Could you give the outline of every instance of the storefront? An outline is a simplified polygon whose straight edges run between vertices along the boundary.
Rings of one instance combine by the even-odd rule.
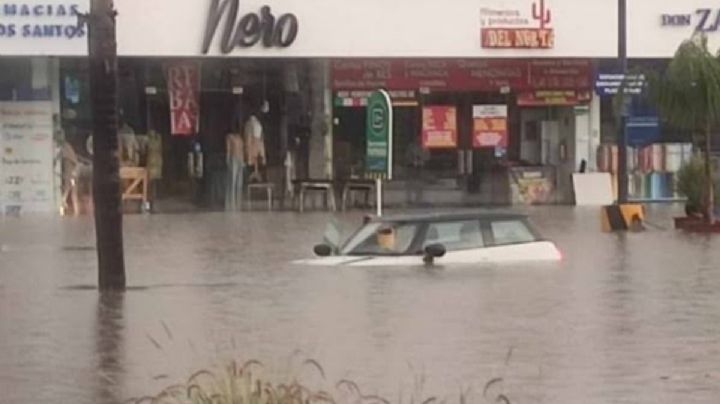
[[[64,59],[85,55],[87,50],[87,36],[84,28],[77,28],[77,12],[87,9],[88,0],[56,1],[24,0],[0,3],[0,152],[2,156],[0,163],[0,214],[46,213],[56,212],[61,205],[63,178],[61,164],[56,164],[65,139],[60,122],[61,103],[60,66]]]
[[[467,194],[486,195],[489,202],[505,203],[524,197],[532,202],[560,202],[570,197],[569,176],[584,160],[592,167],[600,132],[599,104],[592,95],[593,60],[617,56],[617,6],[601,0],[579,2],[568,0],[455,1],[448,3],[402,0],[390,2],[370,1],[360,3],[329,0],[301,3],[278,0],[261,2],[168,0],[155,1],[127,0],[118,3],[119,54],[141,60],[189,60],[200,63],[203,80],[209,75],[227,76],[214,84],[216,90],[230,95],[217,105],[233,105],[232,95],[252,93],[252,84],[240,84],[247,66],[256,65],[264,79],[261,99],[280,113],[262,115],[270,127],[267,148],[276,151],[278,158],[268,158],[268,170],[284,173],[283,162],[291,145],[306,150],[307,169],[293,176],[344,178],[363,175],[364,147],[364,100],[370,90],[383,87],[391,91],[395,108],[396,164],[397,182],[418,177],[417,171],[433,180],[448,181]],[[216,138],[214,153],[223,154],[221,140],[232,127],[232,113],[222,112],[217,119],[208,116],[218,109],[200,102],[201,139]],[[162,86],[150,85],[160,91],[153,98],[160,102]],[[452,31],[439,26],[450,23]]]
[[[642,87],[642,75],[651,71],[661,72],[669,63],[681,43],[689,39],[696,33],[706,34],[710,53],[716,53],[720,47],[720,8],[716,3],[705,0],[689,0],[681,2],[661,2],[650,0],[633,0],[628,3],[628,51],[632,88],[627,89],[631,100],[626,131],[628,138],[629,195],[631,199],[658,201],[675,200],[680,197],[677,191],[677,172],[692,156],[694,147],[691,134],[668,125],[653,107]],[[602,141],[597,157],[599,170],[612,172],[617,177],[617,135],[621,129],[616,93],[618,85],[617,64],[612,61],[606,61],[597,65],[596,84],[596,94],[601,99],[602,125],[601,135]],[[714,148],[720,148],[720,144],[715,144]]]
[[[592,62],[587,59],[376,59],[345,59],[333,61],[332,84],[336,99],[335,107],[336,171],[338,175],[354,175],[362,170],[359,166],[363,162],[364,96],[374,88],[388,88],[395,99],[395,171],[398,180],[411,181],[421,172],[431,181],[453,180],[468,193],[476,194],[487,203],[503,204],[530,198],[533,203],[564,202],[568,184],[560,183],[559,176],[569,176],[575,165],[575,153],[587,160],[587,143],[575,152],[577,142],[590,131],[590,105],[592,101]],[[528,191],[530,184],[543,190]]]
[[[140,145],[152,134],[160,135],[162,162],[159,188],[169,196],[182,195],[208,206],[221,206],[227,186],[228,134],[244,130],[252,114],[263,128],[265,156],[259,160],[262,180],[276,183],[282,191],[291,178],[340,179],[363,175],[363,103],[367,92],[383,86],[391,90],[396,116],[397,183],[416,178],[428,178],[427,186],[441,181],[463,195],[476,195],[480,203],[565,201],[570,192],[568,177],[585,159],[591,167],[600,132],[599,102],[592,94],[592,72],[596,60],[616,57],[617,6],[602,0],[509,0],[439,2],[428,0],[364,1],[317,0],[312,2],[213,0],[122,0],[116,2],[123,134],[134,132]],[[79,58],[50,59],[50,100],[72,142],[81,151],[89,136],[90,122],[85,63]],[[63,24],[38,30],[53,37],[36,38],[36,55],[86,55],[86,33],[68,28],[75,19],[47,6],[27,9],[39,15],[15,18],[62,18]],[[2,55],[26,52],[23,21],[12,21],[17,27],[1,31]],[[69,4],[68,10],[83,9],[82,5]]]

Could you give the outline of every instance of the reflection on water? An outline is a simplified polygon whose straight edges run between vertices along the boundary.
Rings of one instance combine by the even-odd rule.
[[[96,349],[95,353],[97,361],[96,387],[95,402],[100,403],[116,403],[124,401],[122,386],[124,346],[123,339],[125,331],[123,306],[125,294],[121,293],[110,292],[101,294],[98,299],[95,329],[96,335]]]
[[[497,267],[359,269],[296,267],[287,262],[307,256],[325,228],[328,217],[322,214],[226,214],[131,216],[125,219],[129,290],[123,295],[99,295],[93,287],[96,279],[92,224],[84,219],[1,219],[0,233],[0,403],[113,403],[152,393],[186,378],[191,372],[229,358],[258,359],[279,373],[290,371],[293,354],[319,360],[330,380],[352,379],[368,394],[377,393],[396,401],[401,392],[406,402],[422,379],[426,394],[455,397],[466,388],[471,400],[481,403],[484,383],[501,376],[503,382],[492,386],[491,399],[505,393],[513,402],[652,403],[717,403],[720,389],[720,238],[684,235],[671,230],[672,207],[654,207],[651,218],[658,227],[641,234],[600,234],[597,211],[559,207],[530,209],[530,215],[545,235],[557,241],[566,258],[560,265]],[[345,232],[360,221],[359,213],[341,217]]]

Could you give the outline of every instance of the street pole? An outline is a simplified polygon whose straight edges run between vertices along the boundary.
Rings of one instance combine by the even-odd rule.
[[[625,85],[621,85],[619,91],[621,110],[620,129],[618,133],[617,148],[618,146],[618,200],[618,204],[624,204],[628,202],[628,179],[627,156],[627,146],[628,142],[627,135],[627,129],[628,109],[626,103]],[[618,25],[618,50],[621,73],[625,79],[628,70],[627,51],[627,5],[626,0],[618,0]]]
[[[98,262],[98,278],[100,291],[124,290],[126,286],[123,246],[122,215],[119,168],[117,121],[117,55],[115,10],[112,0],[92,0],[90,13],[87,17],[89,36],[90,88],[92,104],[93,164],[93,194]]]

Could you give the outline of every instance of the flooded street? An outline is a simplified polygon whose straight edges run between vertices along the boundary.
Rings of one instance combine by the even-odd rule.
[[[560,265],[439,268],[311,268],[292,265],[288,261],[311,256],[312,245],[319,241],[329,216],[321,213],[267,213],[125,216],[125,235],[129,291],[123,296],[97,297],[93,226],[89,219],[5,218],[0,226],[0,403],[112,403],[159,392],[162,388],[184,380],[195,371],[231,359],[258,359],[279,375],[296,372],[314,381],[319,376],[298,365],[308,357],[322,363],[329,382],[352,379],[368,394],[379,394],[393,401],[409,402],[415,378],[424,378],[424,397],[437,396],[456,403],[459,391],[469,389],[470,402],[481,402],[484,383],[499,376],[504,380],[499,389],[515,403],[711,403],[720,401],[720,237],[687,236],[671,229],[671,219],[678,207],[652,207],[648,232],[620,235],[600,233],[598,211],[559,207],[532,208],[528,212],[542,234],[556,241],[565,256]],[[347,231],[360,222],[360,213],[339,216]]]

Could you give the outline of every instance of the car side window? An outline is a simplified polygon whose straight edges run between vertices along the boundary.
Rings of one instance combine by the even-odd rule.
[[[494,245],[498,246],[514,244],[527,243],[536,241],[536,237],[528,227],[522,220],[500,220],[500,221],[491,221],[491,229],[494,240]]]
[[[406,253],[410,247],[418,231],[418,224],[384,224],[373,228],[371,233],[362,235],[363,237],[358,245],[349,251],[349,255],[396,255]]]
[[[464,221],[429,223],[423,245],[423,249],[429,245],[434,244],[441,244],[449,251],[453,251],[484,247],[484,243],[479,220],[468,220]]]

